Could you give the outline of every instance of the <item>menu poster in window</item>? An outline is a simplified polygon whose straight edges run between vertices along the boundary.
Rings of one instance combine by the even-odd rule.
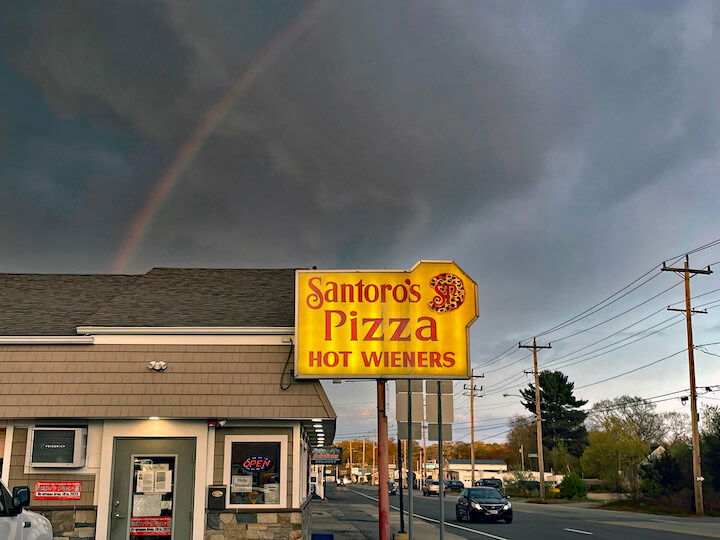
[[[155,471],[147,471],[141,470],[136,472],[136,492],[145,493],[151,493],[155,491]]]
[[[280,484],[265,484],[265,499],[267,504],[280,504]]]
[[[133,495],[133,506],[132,515],[135,517],[145,517],[160,516],[162,508],[162,498],[160,494],[153,494],[149,495]]]
[[[252,483],[253,477],[250,475],[233,475],[232,478],[231,487],[232,493],[248,493],[252,491]]]
[[[284,479],[284,471],[280,471],[280,442],[238,442],[232,441],[231,450],[230,493],[230,504],[251,504],[255,505],[272,504],[279,504],[279,493],[276,498],[272,493],[268,496],[267,486],[281,483]],[[247,481],[241,478],[250,477]],[[251,490],[247,488],[249,481]]]
[[[155,476],[154,483],[154,493],[167,493],[171,491],[172,481],[172,471],[168,470],[158,470],[154,472]]]

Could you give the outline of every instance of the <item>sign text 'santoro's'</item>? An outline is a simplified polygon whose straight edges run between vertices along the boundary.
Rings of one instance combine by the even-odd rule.
[[[411,271],[296,271],[296,328],[295,375],[300,378],[435,378],[463,379],[469,377],[468,344],[468,327],[478,316],[476,284],[452,261],[421,261]]]

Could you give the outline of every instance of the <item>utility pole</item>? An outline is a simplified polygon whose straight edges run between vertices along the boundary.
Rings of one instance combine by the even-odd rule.
[[[350,481],[352,484],[353,476],[352,470],[353,468],[353,454],[352,441],[351,439],[349,443],[349,447],[350,453],[349,451],[350,457],[350,472],[349,470]]]
[[[375,465],[376,440],[377,432],[376,430],[373,430],[373,443],[372,458],[371,481],[371,485],[375,485],[375,478],[376,474]]]
[[[540,492],[540,498],[545,499],[544,468],[543,444],[542,439],[542,424],[540,398],[539,371],[538,372],[537,349],[551,349],[551,344],[543,346],[537,345],[535,337],[533,341],[532,346],[519,344],[519,348],[532,349],[533,353],[533,369],[535,385],[536,413],[536,424],[537,446]]]
[[[686,319],[690,392],[691,422],[692,430],[693,478],[696,514],[700,516],[704,515],[704,507],[702,485],[701,464],[699,440],[696,384],[695,375],[694,350],[692,323],[692,313],[708,313],[704,310],[695,310],[691,309],[690,279],[691,275],[702,274],[711,274],[712,271],[709,266],[705,269],[689,269],[689,256],[686,254],[683,268],[667,267],[664,262],[661,270],[679,273],[684,278],[685,300],[685,310],[669,308],[667,310],[684,312]]]
[[[522,443],[519,450],[521,459],[521,470],[523,471],[525,470],[524,463],[524,446]]]
[[[362,459],[363,483],[365,483],[366,477],[366,437],[363,437],[362,444]]]
[[[470,399],[470,413],[471,431],[470,436],[471,440],[470,445],[471,479],[471,487],[474,487],[475,483],[475,455],[474,451],[475,437],[474,406],[474,401],[476,389],[474,383],[474,370],[471,369],[470,386],[465,385],[464,389],[468,392],[464,392],[464,395],[469,395]],[[477,377],[484,378],[484,374]],[[483,388],[481,385],[480,392]]]

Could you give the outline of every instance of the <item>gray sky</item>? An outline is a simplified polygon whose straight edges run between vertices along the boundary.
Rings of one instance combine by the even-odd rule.
[[[109,272],[146,201],[188,140],[196,140],[123,269],[141,273],[153,266],[408,268],[418,259],[454,258],[479,284],[481,315],[472,330],[473,361],[479,365],[519,341],[568,319],[625,285],[664,259],[720,237],[718,173],[720,132],[720,6],[715,2],[470,1],[322,2],[267,0],[260,2],[0,2],[0,249],[0,272]],[[680,323],[639,342],[564,369],[579,387],[650,362],[683,348],[684,328]],[[687,388],[686,358],[683,354],[624,377],[578,390],[578,395],[592,401],[625,393],[652,396]],[[491,366],[483,384],[496,390],[478,402],[486,427],[502,425],[502,418],[521,410],[500,383],[531,365],[518,353]],[[677,287],[627,314],[560,343],[540,357],[547,362],[599,340],[680,299],[682,290]],[[327,386],[340,415],[339,434],[361,432],[374,424],[370,382]],[[678,281],[666,272],[598,314],[542,338],[550,341],[596,324],[647,299]],[[718,342],[719,309],[696,318],[696,343]],[[698,383],[719,384],[720,357],[698,352]],[[672,314],[663,312],[582,352],[591,351],[658,323]],[[693,294],[720,288],[717,275],[693,279]],[[720,246],[693,255],[695,267],[720,260]],[[465,400],[458,400],[456,435],[467,434]],[[241,85],[225,108],[221,100],[232,85]],[[205,137],[196,131],[220,110]],[[681,408],[678,399],[658,404],[664,411]],[[697,302],[720,298],[715,292]]]

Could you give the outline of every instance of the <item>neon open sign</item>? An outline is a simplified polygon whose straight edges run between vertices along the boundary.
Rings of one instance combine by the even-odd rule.
[[[248,471],[264,471],[272,466],[272,461],[270,457],[264,456],[252,456],[247,458],[243,462],[243,468]]]

